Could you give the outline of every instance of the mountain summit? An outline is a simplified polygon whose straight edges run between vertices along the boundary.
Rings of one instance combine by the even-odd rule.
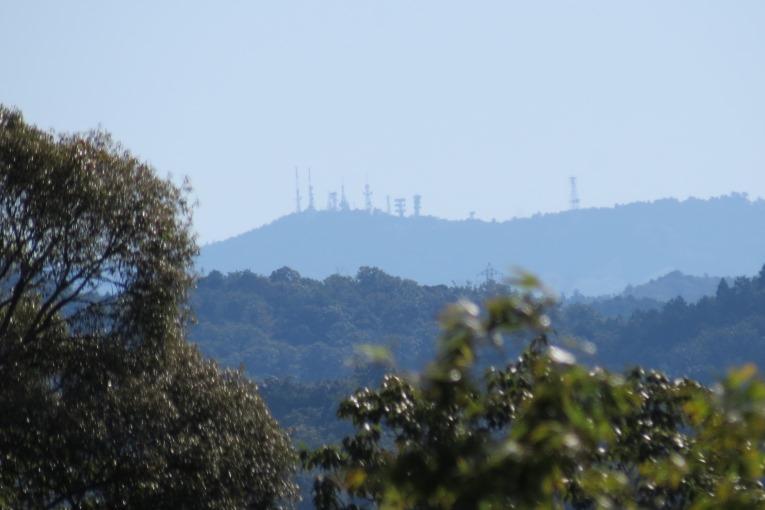
[[[496,267],[508,277],[516,266],[534,272],[554,289],[567,293],[577,290],[590,295],[616,292],[631,284],[640,283],[676,270],[689,274],[755,274],[765,258],[765,200],[748,200],[742,193],[710,199],[662,200],[595,209],[583,209],[499,222],[475,220],[446,220],[428,216],[400,217],[378,212],[350,211],[314,211],[286,216],[266,225],[229,239],[204,246],[197,261],[199,270],[229,272],[245,270],[266,274],[286,265],[309,277],[324,278],[334,273],[353,274],[361,266],[376,266],[389,273],[428,284],[479,282],[502,275],[491,270]]]

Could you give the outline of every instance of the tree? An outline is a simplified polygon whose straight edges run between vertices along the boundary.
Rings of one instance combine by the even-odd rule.
[[[571,353],[548,343],[552,329],[546,311],[551,301],[540,296],[530,278],[522,292],[489,301],[485,313],[469,302],[452,307],[443,318],[443,333],[438,354],[430,366],[415,378],[389,374],[377,389],[362,388],[341,403],[337,415],[351,421],[356,431],[339,444],[301,453],[305,468],[321,472],[314,483],[314,501],[318,509],[354,509],[372,507],[387,509],[618,508],[763,508],[765,492],[760,481],[765,473],[765,386],[750,365],[731,374],[714,392],[688,379],[672,381],[660,373],[635,369],[623,375],[579,365]],[[490,369],[483,375],[476,373],[476,356],[486,344],[498,345],[508,338],[529,342],[522,356],[502,370]]]
[[[20,113],[0,106],[0,388],[0,508],[262,508],[274,505],[294,494],[289,478],[294,457],[286,437],[269,414],[253,385],[236,373],[220,371],[184,341],[189,315],[185,299],[193,281],[191,267],[197,250],[191,230],[187,191],[156,177],[152,167],[142,163],[100,131],[81,135],[55,135],[26,124]]]

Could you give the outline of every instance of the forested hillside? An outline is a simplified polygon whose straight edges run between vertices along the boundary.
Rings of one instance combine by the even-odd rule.
[[[417,369],[433,358],[440,333],[436,321],[445,304],[465,298],[480,302],[493,295],[515,292],[512,287],[490,283],[475,287],[424,286],[365,267],[354,277],[334,276],[321,281],[301,277],[298,273],[284,267],[267,277],[245,272],[223,275],[216,272],[201,280],[191,300],[200,321],[191,334],[205,352],[232,366],[242,366],[259,381],[259,389],[279,423],[289,431],[295,443],[316,447],[352,435],[352,424],[337,419],[338,400],[364,387],[343,405],[345,416],[366,413],[358,402],[368,402],[372,414],[387,399],[405,398],[389,387],[381,370],[346,363],[358,342],[393,345],[399,369]],[[721,279],[715,294],[690,304],[678,297],[666,303],[626,294],[587,303],[570,301],[550,310],[553,327],[550,339],[559,345],[570,346],[584,366],[603,365],[620,372],[626,367],[630,383],[648,392],[649,400],[679,399],[694,383],[683,380],[672,388],[664,375],[628,369],[636,365],[666,370],[670,378],[689,376],[707,382],[720,379],[730,368],[750,363],[765,364],[765,269],[754,278]],[[664,416],[664,402],[643,411],[650,417],[671,420],[667,430],[686,427],[679,415]],[[630,448],[623,450],[631,462],[642,458],[654,439],[638,447],[629,438]],[[510,344],[502,358],[512,360],[527,344]],[[303,477],[300,483],[306,509],[310,490],[307,478]],[[665,438],[682,450],[685,443],[677,443],[672,432]],[[376,395],[367,390],[382,381],[383,387]],[[646,436],[642,431],[633,440],[640,443]],[[586,347],[589,340],[596,346],[594,354]],[[330,451],[326,452],[315,459],[327,459]],[[522,377],[510,369],[508,377]],[[526,367],[522,357],[516,367]]]
[[[353,373],[352,361],[355,346],[366,344],[384,345],[396,352],[404,367],[414,367],[432,355],[433,339],[438,335],[437,318],[444,306],[463,298],[482,300],[485,296],[506,291],[503,286],[491,283],[476,287],[422,286],[413,281],[394,277],[374,268],[361,268],[355,277],[334,275],[322,281],[302,277],[294,270],[283,268],[266,277],[247,272],[234,273],[224,276],[216,271],[201,279],[190,301],[199,321],[190,334],[206,354],[229,366],[243,366],[249,374],[260,379],[271,376],[292,377],[305,381],[340,377]]]
[[[630,285],[622,292],[626,296],[651,299],[659,301],[668,301],[675,298],[680,297],[689,302],[695,302],[704,297],[714,295],[722,278],[708,275],[700,276],[687,275],[679,271],[673,271],[667,274],[640,285]]]
[[[415,368],[431,357],[438,332],[437,318],[444,306],[463,298],[479,302],[510,290],[507,286],[489,282],[479,286],[426,286],[389,275],[375,268],[362,268],[355,277],[334,275],[322,281],[302,277],[295,271],[284,267],[267,277],[243,271],[225,276],[216,272],[200,280],[191,302],[199,320],[190,335],[205,353],[232,367],[243,366],[253,378],[292,377],[303,382],[352,376],[354,348],[364,343],[391,347],[401,368]],[[598,350],[593,361],[617,368],[637,364],[660,368],[678,376],[687,375],[706,380],[723,372],[729,366],[744,362],[765,360],[765,293],[762,274],[754,278],[739,277],[730,284],[722,279],[715,294],[689,304],[680,297],[666,303],[628,295],[579,302],[570,300],[555,309],[559,337],[570,335],[592,341]]]
[[[707,200],[691,199],[680,201],[670,199],[598,209],[584,209],[497,222],[474,220],[449,221],[432,217],[399,217],[379,212],[372,214],[361,211],[316,211],[293,214],[233,238],[203,247],[196,266],[207,272],[218,269],[224,273],[248,269],[261,274],[269,274],[280,267],[288,266],[309,277],[322,279],[336,273],[353,274],[362,266],[379,267],[386,272],[427,284],[445,284],[483,281],[481,274],[489,264],[507,274],[515,264],[538,275],[557,291],[570,294],[577,290],[586,295],[611,294],[676,270],[689,274],[736,275],[756,273],[765,257],[765,237],[753,235],[765,219],[765,200],[750,201],[743,195],[736,194]]]
[[[639,311],[626,318],[606,318],[584,305],[566,307],[560,310],[560,321],[564,332],[591,340],[598,347],[597,362],[618,368],[639,364],[664,370],[676,376],[687,376],[706,381],[718,377],[731,367],[751,362],[761,365],[765,364],[765,269],[754,278],[738,277],[730,285],[725,279],[721,280],[715,295],[690,304],[678,297],[658,309]]]

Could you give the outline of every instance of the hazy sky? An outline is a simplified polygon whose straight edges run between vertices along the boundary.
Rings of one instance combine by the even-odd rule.
[[[19,107],[29,121],[58,130],[84,130],[100,125],[164,174],[189,175],[200,203],[195,220],[202,243],[222,239],[268,222],[294,209],[294,166],[312,169],[318,205],[325,206],[328,192],[344,183],[351,204],[362,206],[362,187],[367,177],[379,208],[387,196],[423,195],[423,213],[461,219],[474,209],[479,218],[499,219],[567,208],[569,175],[578,175],[582,206],[600,206],[665,197],[709,196],[738,191],[765,197],[765,8],[764,1],[496,1],[330,0],[64,2],[2,1],[0,16],[0,102]]]

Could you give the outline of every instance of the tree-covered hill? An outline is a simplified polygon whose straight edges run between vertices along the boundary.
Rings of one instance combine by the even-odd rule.
[[[721,278],[707,275],[699,276],[687,275],[679,271],[673,271],[667,274],[640,285],[628,286],[623,294],[627,296],[633,296],[637,298],[647,298],[665,302],[680,297],[689,302],[695,302],[706,296],[714,295],[720,282]]]
[[[765,219],[765,200],[750,201],[743,195],[736,194],[707,200],[691,199],[680,201],[670,199],[598,209],[584,209],[499,222],[472,220],[452,221],[429,217],[398,217],[382,213],[317,211],[289,215],[270,224],[227,240],[204,246],[196,266],[205,271],[218,270],[225,273],[247,269],[265,275],[283,266],[291,267],[305,276],[322,279],[336,273],[354,274],[360,266],[370,266],[426,284],[446,284],[482,280],[480,274],[489,264],[505,272],[516,265],[535,273],[556,290],[568,294],[578,290],[587,295],[598,295],[618,292],[629,284],[639,284],[675,270],[698,275],[706,274],[721,275],[754,274],[765,257],[765,237],[753,235]]]
[[[314,381],[352,376],[354,348],[363,344],[390,346],[402,368],[418,368],[433,354],[433,341],[438,335],[437,317],[445,305],[463,298],[479,302],[491,296],[508,292],[509,287],[492,283],[475,286],[427,286],[389,275],[378,269],[364,267],[353,277],[335,275],[321,281],[303,277],[294,270],[283,268],[266,277],[243,271],[225,276],[216,271],[201,279],[190,300],[199,320],[189,336],[209,355],[231,367],[243,366],[250,375],[261,380],[268,377],[292,377],[299,381]],[[765,288],[762,275],[751,278],[739,277],[730,284],[722,279],[715,294],[689,304],[680,297],[665,303],[624,294],[591,302],[566,301],[556,309],[557,333],[562,337],[570,335],[593,342],[598,350],[594,361],[619,369],[636,364],[659,368],[675,375],[687,375],[706,380],[722,373],[727,367],[749,361],[765,361]]]
[[[620,293],[615,295],[589,296],[576,292],[569,296],[562,296],[561,300],[564,305],[584,304],[607,317],[627,317],[638,311],[643,311],[659,309],[667,302],[680,297],[687,302],[694,303],[707,296],[714,296],[722,278],[705,275],[701,276],[688,275],[678,271],[673,271],[667,274],[638,285],[629,285]]]
[[[741,277],[734,279],[732,285],[722,278],[714,296],[705,297],[694,303],[688,303],[681,298],[671,300],[658,309],[638,311],[629,317],[606,318],[586,306],[579,305],[563,308],[561,312],[561,323],[566,332],[593,341],[598,348],[597,361],[616,368],[638,364],[664,370],[676,376],[687,376],[706,381],[717,378],[732,366],[750,362],[760,365],[765,364],[765,268],[758,276],[751,278]]]
[[[312,380],[335,378],[351,374],[355,346],[366,344],[386,345],[396,351],[405,367],[414,367],[432,354],[432,341],[438,335],[437,318],[444,306],[461,298],[480,299],[490,293],[500,293],[501,287],[491,283],[478,287],[422,286],[413,281],[394,277],[374,268],[361,268],[355,277],[334,275],[322,281],[302,277],[294,270],[283,268],[266,277],[247,272],[232,273],[227,276],[214,272],[200,280],[190,301],[199,321],[190,334],[206,354],[229,366],[242,366],[252,375],[260,379],[273,376]]]
[[[492,295],[508,292],[508,287],[488,284],[478,287],[424,286],[366,267],[354,277],[333,276],[322,281],[305,278],[286,267],[267,277],[244,272],[225,275],[215,272],[201,280],[191,299],[199,321],[190,336],[205,353],[232,367],[243,366],[250,376],[259,380],[259,390],[279,423],[289,431],[295,444],[315,446],[344,437],[350,431],[349,424],[335,418],[340,397],[380,380],[380,372],[354,368],[347,364],[356,343],[392,344],[400,368],[416,369],[432,358],[440,332],[436,319],[445,305],[464,297],[479,303]],[[765,280],[762,273],[756,278],[736,278],[730,286],[724,279],[716,293],[691,305],[678,298],[667,303],[623,294],[586,303],[568,301],[552,311],[557,340],[565,345],[568,337],[593,341],[598,349],[592,357],[579,352],[580,359],[587,364],[603,364],[615,370],[640,364],[666,369],[671,377],[692,376],[711,383],[731,367],[750,362],[765,366]],[[309,482],[301,477],[302,508],[309,508]]]

